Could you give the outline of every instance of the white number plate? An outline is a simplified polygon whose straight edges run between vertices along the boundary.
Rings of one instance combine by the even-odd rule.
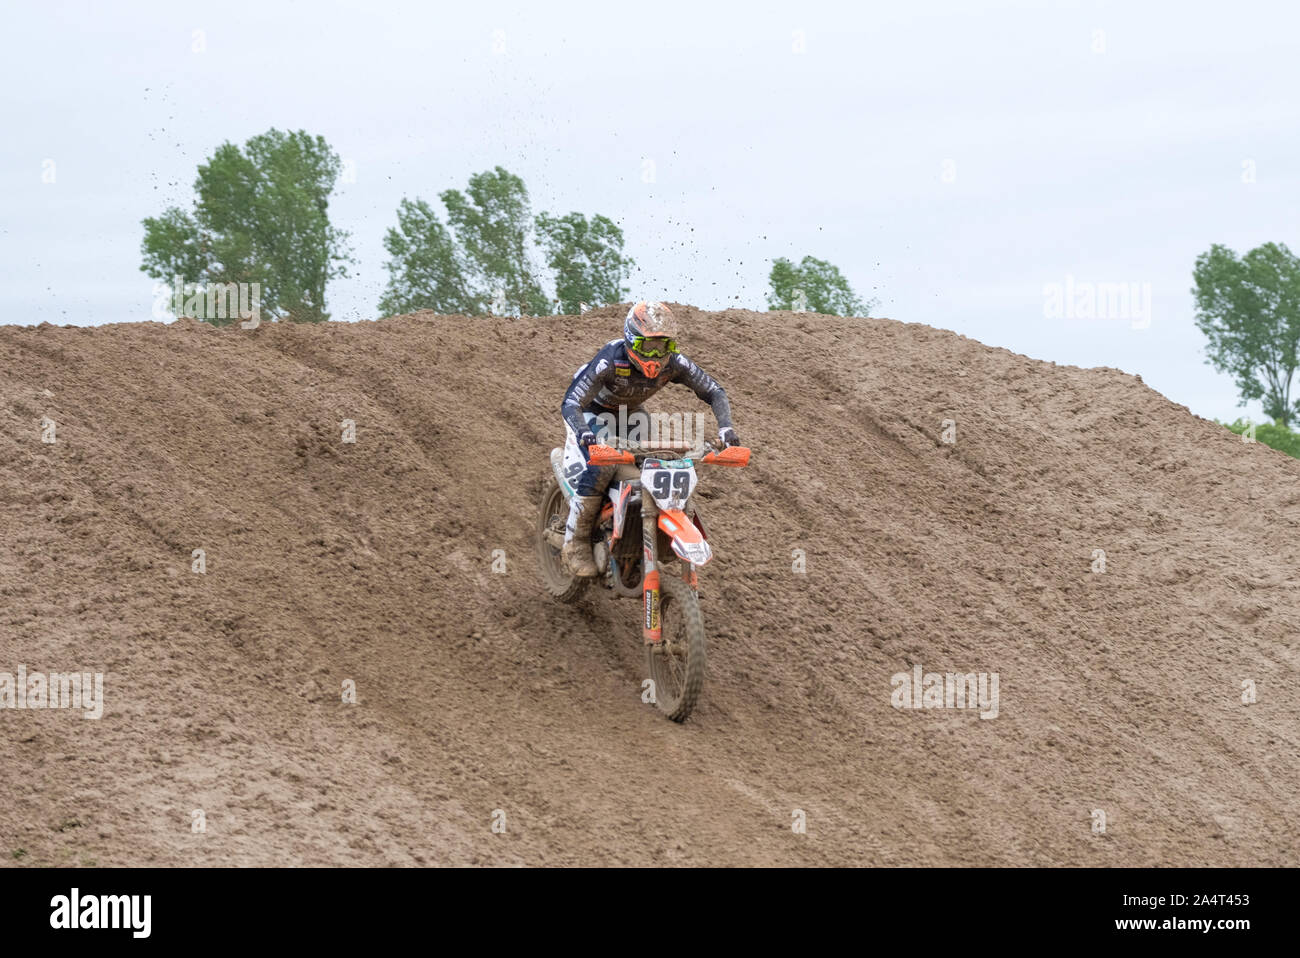
[[[692,463],[688,460],[673,462],[650,460],[644,464],[641,474],[641,481],[644,488],[649,491],[655,502],[663,509],[684,509],[696,485],[697,476]]]

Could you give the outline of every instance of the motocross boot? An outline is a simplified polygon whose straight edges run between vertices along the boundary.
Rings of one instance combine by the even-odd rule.
[[[602,498],[598,496],[583,497],[574,495],[571,500],[569,516],[566,525],[565,539],[561,555],[565,565],[575,576],[586,578],[596,577],[599,573],[593,557],[591,536],[595,522],[599,514]]]

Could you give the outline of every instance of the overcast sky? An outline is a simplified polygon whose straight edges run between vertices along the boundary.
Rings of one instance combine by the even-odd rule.
[[[1271,2],[533,3],[262,3],[18,3],[5,5],[6,49],[0,63],[0,323],[90,324],[151,319],[154,282],[140,272],[141,218],[192,201],[196,167],[218,147],[276,127],[322,134],[356,174],[331,201],[332,223],[351,232],[358,267],[327,291],[334,319],[372,318],[386,278],[382,238],[403,195],[429,198],[498,163],[524,179],[537,211],[603,213],[621,223],[637,265],[633,296],[762,309],[772,257],[814,255],[839,265],[862,296],[881,300],[873,314],[945,328],[1037,358],[1127,370],[1198,414],[1223,419],[1242,415],[1231,380],[1207,367],[1189,296],[1194,258],[1216,241],[1242,252],[1268,240],[1300,245],[1300,3]],[[1069,282],[1149,287],[1151,314],[1092,319],[1054,315],[1045,286]]]

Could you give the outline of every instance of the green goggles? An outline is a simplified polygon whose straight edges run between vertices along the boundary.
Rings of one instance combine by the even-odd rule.
[[[639,336],[632,339],[632,349],[640,355],[650,358],[659,358],[677,352],[677,341],[664,337],[649,337]]]

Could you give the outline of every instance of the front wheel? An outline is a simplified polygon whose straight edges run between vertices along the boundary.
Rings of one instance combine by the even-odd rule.
[[[662,636],[661,642],[647,645],[647,663],[657,707],[675,722],[682,722],[690,715],[696,704],[703,685],[706,661],[706,638],[697,593],[680,579],[664,577],[661,581],[660,616]]]

